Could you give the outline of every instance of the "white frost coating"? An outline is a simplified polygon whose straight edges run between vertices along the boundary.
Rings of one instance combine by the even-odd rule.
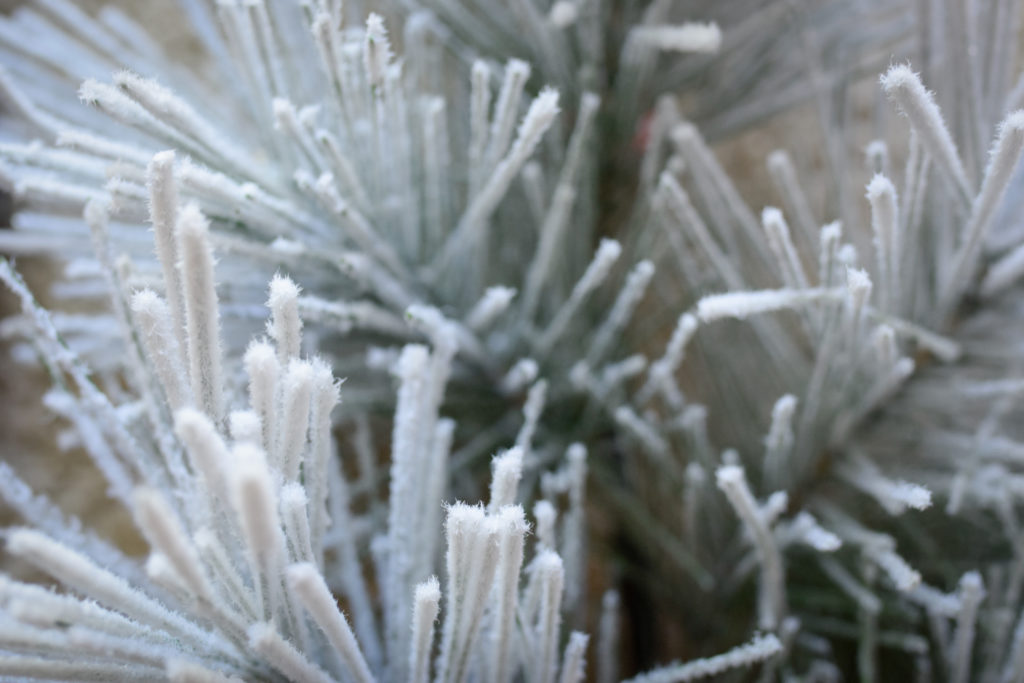
[[[390,483],[390,495],[393,502],[389,510],[388,533],[387,541],[390,552],[387,568],[388,575],[387,586],[404,591],[413,572],[411,550],[417,542],[417,488],[424,482],[417,480],[418,470],[417,463],[423,452],[423,424],[426,419],[423,397],[428,390],[430,357],[426,348],[417,344],[404,347],[396,369],[400,382],[392,440],[392,459]],[[395,643],[408,636],[408,609],[404,595],[386,595],[388,640]]]
[[[532,384],[537,377],[539,372],[539,368],[537,362],[530,358],[524,358],[519,360],[512,366],[501,381],[500,386],[503,392],[509,394],[516,393],[520,391],[528,385]]]
[[[176,135],[189,143],[187,147],[203,155],[224,163],[235,170],[244,169],[247,165],[243,155],[231,147],[228,142],[230,138],[214,128],[185,101],[154,80],[141,77],[128,71],[121,71],[113,74],[113,81],[121,91],[127,94],[163,125],[174,131]]]
[[[677,406],[681,406],[682,401],[681,394],[675,382],[674,375],[681,365],[685,355],[686,348],[696,332],[699,323],[696,317],[690,313],[684,313],[679,318],[662,357],[649,366],[647,379],[637,396],[638,403],[644,405],[658,390]]]
[[[514,447],[495,457],[492,463],[492,478],[488,513],[493,514],[502,508],[515,503],[517,496],[517,488],[522,475],[523,463],[523,449],[519,447]]]
[[[570,0],[558,0],[552,5],[548,15],[548,19],[552,25],[559,29],[566,29],[577,21],[579,12],[575,4]]]
[[[765,474],[767,485],[771,488],[777,488],[784,480],[784,470],[786,462],[791,453],[795,439],[793,420],[797,405],[797,397],[788,394],[779,398],[774,405],[772,411],[770,428],[765,440]]]
[[[951,307],[954,303],[956,296],[967,288],[977,268],[977,262],[988,228],[1014,172],[1024,147],[1024,110],[1012,112],[1001,124],[982,183],[981,189],[972,206],[971,217],[961,238],[954,259],[951,271],[946,280],[942,294],[944,306]]]
[[[612,307],[604,321],[594,334],[586,358],[589,365],[594,365],[605,356],[628,323],[639,304],[655,272],[655,268],[652,262],[645,260],[638,263],[629,274]]]
[[[564,570],[561,558],[554,551],[545,551],[538,555],[531,565],[531,571],[536,573],[540,588],[540,603],[537,622],[534,635],[537,649],[532,664],[532,680],[542,683],[553,683],[557,672],[558,636],[561,620],[561,604],[564,585]]]
[[[43,132],[49,133],[62,127],[61,122],[35,105],[15,83],[7,68],[1,68],[0,73],[0,97],[5,105]]]
[[[473,645],[479,633],[481,620],[499,562],[499,550],[496,542],[499,526],[494,520],[489,519],[483,509],[456,502],[448,510],[446,529],[448,548],[446,559],[448,574],[445,615],[439,657],[437,661],[435,681],[439,683],[452,683],[464,680]]]
[[[878,325],[872,333],[870,339],[879,367],[884,368],[890,368],[899,359],[899,347],[897,342],[895,330],[889,325],[884,323]]]
[[[147,182],[150,198],[150,210],[157,256],[160,265],[173,324],[173,331],[178,343],[178,353],[184,354],[186,349],[185,328],[185,307],[181,272],[178,267],[177,224],[178,198],[176,180],[174,175],[175,163],[175,151],[169,150],[154,155],[147,170]]]
[[[698,321],[692,314],[684,313],[679,318],[662,359],[670,371],[675,371],[682,362],[686,346],[693,337],[697,329]]]
[[[722,36],[721,31],[715,23],[699,23],[695,22],[672,26],[644,26],[633,29],[630,36],[638,41],[655,49],[678,52],[695,52],[710,53],[717,52],[721,46]]]
[[[409,315],[430,337],[435,347],[432,354],[419,344],[404,347],[396,369],[400,382],[392,439],[392,459],[387,544],[389,554],[385,567],[387,588],[384,593],[386,641],[393,654],[391,661],[395,670],[388,675],[404,677],[401,671],[408,663],[409,628],[408,621],[412,606],[411,587],[429,576],[435,553],[437,533],[440,529],[440,507],[454,422],[437,418],[456,347],[456,327],[434,308],[420,306],[409,308]]]
[[[784,615],[785,605],[785,588],[782,561],[778,546],[771,531],[763,518],[763,514],[749,489],[743,469],[735,465],[725,465],[716,470],[716,481],[719,488],[724,492],[730,503],[746,527],[757,551],[761,569],[761,583],[759,593],[758,615],[759,627],[763,629],[772,629],[776,627]]]
[[[807,289],[809,284],[798,254],[792,239],[789,228],[781,211],[773,207],[766,207],[762,213],[762,222],[769,246],[774,256],[782,275],[783,284],[788,288],[800,290]]]
[[[249,549],[258,556],[276,558],[282,549],[283,539],[278,515],[277,492],[263,452],[247,444],[240,444],[235,447],[232,453],[234,468],[230,474],[231,486],[231,503],[237,514]]]
[[[537,539],[538,547],[542,547],[548,549],[552,549],[556,548],[555,533],[555,526],[557,518],[557,512],[554,506],[548,500],[541,500],[536,502],[532,510],[534,518],[536,522],[535,535]]]
[[[465,240],[475,245],[486,222],[508,190],[512,182],[535,149],[541,138],[554,121],[559,111],[557,91],[545,87],[533,100],[518,129],[516,138],[508,152],[496,165],[479,191],[471,200],[457,226],[450,234],[435,263],[442,267],[449,266],[458,253],[466,248]]]
[[[113,86],[91,79],[87,79],[81,83],[78,93],[80,100],[86,104],[95,107],[112,118],[155,137],[165,143],[181,143],[185,141],[182,135],[119,89]]]
[[[535,345],[543,353],[547,353],[563,334],[570,321],[588,295],[606,279],[613,265],[621,255],[622,247],[616,240],[602,239],[593,259],[574,287],[569,297],[549,324]]]
[[[231,412],[228,417],[229,434],[234,441],[239,442],[247,442],[258,447],[262,445],[262,429],[261,422],[258,415],[254,411],[248,410],[237,410]]]
[[[937,162],[961,196],[961,201],[968,204],[973,194],[954,142],[931,93],[926,90],[918,75],[908,65],[893,65],[880,79],[881,86],[888,96],[895,102],[910,121],[911,125],[920,137],[931,157]]]
[[[1024,245],[1020,245],[990,266],[980,286],[981,294],[986,297],[992,297],[1001,293],[1014,284],[1024,276]]]
[[[314,557],[308,511],[310,502],[305,487],[296,481],[286,483],[280,487],[279,496],[279,512],[287,545],[289,562],[312,562]]]
[[[757,635],[751,642],[716,656],[654,670],[628,680],[626,683],[679,683],[717,674],[730,669],[750,666],[766,660],[782,652],[782,644],[774,634]]]
[[[25,529],[16,529],[8,535],[6,548],[9,553],[30,563],[58,579],[66,585],[103,604],[145,624],[170,630],[193,642],[203,642],[209,635],[187,620],[169,611],[154,600],[128,585],[124,580],[95,565],[88,559],[38,532]]]
[[[586,590],[586,515],[585,508],[586,486],[588,468],[587,461],[588,454],[585,446],[581,443],[572,443],[566,450],[566,464],[559,474],[564,473],[569,503],[569,507],[564,517],[562,553],[567,579],[565,600],[568,609],[573,609],[578,605]]]
[[[272,319],[268,326],[268,333],[276,344],[279,361],[285,366],[290,360],[298,357],[300,351],[302,323],[298,310],[298,300],[301,290],[290,278],[276,274],[270,282],[267,306],[271,309]]]
[[[640,442],[644,448],[654,459],[658,464],[667,464],[670,453],[669,444],[650,423],[627,406],[623,405],[615,409],[613,416],[616,422]]]
[[[273,346],[265,342],[252,341],[244,354],[244,363],[249,381],[248,391],[250,405],[261,421],[262,429],[262,447],[269,452],[275,447],[277,435],[277,414],[275,406],[281,367]]]
[[[641,375],[647,369],[648,363],[646,357],[641,354],[634,354],[616,362],[605,365],[600,374],[600,379],[604,392],[610,392],[616,390],[623,383],[634,377]]]
[[[909,566],[904,559],[888,546],[871,550],[869,555],[874,561],[890,578],[897,589],[906,592],[912,590],[922,583],[920,573]]]
[[[472,190],[478,189],[480,180],[478,176],[483,172],[482,168],[484,152],[489,140],[488,119],[491,96],[490,83],[490,68],[484,60],[478,59],[473,62],[471,73],[470,118],[469,130],[470,134],[468,159],[470,172],[470,181]]]
[[[922,582],[908,593],[906,597],[924,607],[930,612],[949,618],[956,618],[961,609],[961,597],[954,593],[945,593]]]
[[[908,508],[923,510],[932,505],[932,493],[926,487],[910,482],[891,479],[882,475],[876,466],[866,459],[859,459],[855,461],[842,464],[837,472],[854,486],[875,498],[890,514],[897,515],[902,514]]]
[[[793,442],[792,420],[797,404],[797,397],[787,394],[778,399],[773,408],[772,413],[771,427],[766,440],[766,447],[770,450],[786,450]]]
[[[852,334],[858,332],[864,310],[868,303],[873,287],[873,283],[866,271],[855,268],[847,268],[846,275],[846,309],[848,332]]]
[[[147,289],[135,293],[130,301],[136,327],[140,331],[141,340],[147,356],[165,393],[168,405],[172,410],[176,410],[191,402],[191,392],[181,360],[182,356],[178,344],[178,335],[174,334],[174,320],[166,303],[154,292]]]
[[[867,144],[864,151],[867,167],[870,172],[888,177],[889,173],[889,152],[888,147],[885,141],[876,139]]]
[[[960,581],[959,588],[961,603],[961,609],[957,619],[952,645],[950,682],[955,683],[967,683],[970,676],[970,668],[979,608],[985,597],[985,588],[980,574],[974,570],[963,575]]]
[[[381,86],[384,80],[386,72],[392,58],[392,52],[383,20],[378,14],[372,13],[367,17],[364,47],[364,65],[370,86],[375,89]]]
[[[499,286],[487,288],[483,296],[466,317],[465,324],[474,331],[481,331],[490,325],[503,313],[507,310],[516,293],[514,288]]]
[[[94,20],[71,0],[38,0],[0,21],[0,44],[12,63],[0,77],[0,94],[11,113],[0,148],[1,183],[19,197],[14,229],[0,237],[3,250],[74,257],[51,291],[61,307],[83,299],[85,313],[46,315],[2,262],[0,274],[23,300],[24,314],[1,326],[22,361],[39,356],[62,385],[44,401],[60,421],[61,447],[85,446],[155,543],[149,562],[122,556],[2,470],[0,491],[27,522],[169,611],[177,627],[89,596],[71,582],[51,598],[22,591],[0,595],[0,670],[13,677],[160,679],[169,673],[201,680],[237,679],[349,677],[339,658],[283,579],[286,565],[302,561],[332,592],[318,602],[333,615],[344,604],[371,673],[383,681],[432,679],[438,601],[444,498],[482,484],[460,465],[512,446],[527,388],[548,386],[545,421],[532,401],[521,438],[532,450],[496,473],[491,503],[464,532],[447,616],[455,626],[439,680],[558,679],[538,662],[554,651],[566,683],[579,677],[580,637],[548,628],[550,590],[542,610],[543,559],[519,576],[522,512],[514,508],[516,479],[538,491],[536,550],[562,553],[562,619],[594,616],[586,578],[612,579],[586,545],[583,511],[595,511],[643,548],[657,550],[711,596],[747,595],[742,584],[759,570],[754,546],[708,478],[719,463],[758,469],[752,507],[781,550],[794,553],[786,581],[795,610],[777,626],[783,654],[760,675],[830,676],[828,641],[844,637],[807,618],[794,655],[795,622],[806,614],[808,586],[846,594],[859,614],[861,678],[870,679],[880,646],[906,650],[918,664],[995,682],[1006,667],[1019,600],[1013,567],[978,564],[994,595],[975,610],[975,645],[954,649],[951,624],[971,597],[896,592],[915,577],[883,530],[901,522],[861,507],[863,490],[899,510],[962,490],[976,514],[1011,527],[1024,447],[992,429],[1014,423],[1016,393],[958,390],[1001,382],[1017,309],[1013,299],[964,299],[982,273],[984,295],[1006,289],[1023,267],[988,259],[1006,254],[1018,236],[987,229],[1020,136],[1011,119],[996,144],[981,195],[972,206],[930,144],[914,131],[905,176],[886,170],[904,159],[879,141],[868,146],[870,168],[903,181],[898,215],[869,254],[865,203],[850,186],[863,170],[842,130],[828,124],[821,170],[773,153],[768,165],[793,234],[777,211],[757,220],[694,125],[682,121],[677,89],[714,109],[699,112],[718,141],[765,112],[820,90],[820,68],[796,88],[770,87],[814,53],[761,39],[776,32],[770,11],[730,38],[723,64],[768,77],[734,102],[706,96],[721,61],[658,53],[696,46],[671,2],[655,1],[614,16],[639,23],[608,28],[592,1],[409,0],[394,12],[404,57],[394,57],[380,17],[365,22],[366,1],[178,0],[210,68],[169,63],[155,41],[106,10]],[[1024,95],[1004,92],[1016,8],[1000,0],[986,13],[957,15],[942,77],[952,83],[950,122],[968,184],[983,170],[986,128]],[[202,207],[217,254],[224,350],[222,410],[210,410],[192,371],[183,261],[177,195]],[[795,292],[818,285],[822,298],[783,305],[797,311],[697,330],[700,298],[715,291],[744,297],[742,315],[765,286]],[[601,235],[617,236],[630,257],[581,298],[572,291]],[[427,340],[419,375],[392,383],[366,360],[394,359],[410,339]],[[84,200],[113,204],[102,226],[100,261],[86,257],[78,230]],[[329,351],[346,386],[346,407],[331,424],[339,392],[332,371],[314,358],[305,379],[296,374],[302,313],[307,348]],[[63,106],[58,85],[110,71],[116,61],[161,82],[124,72],[82,88],[91,112]],[[276,267],[301,279],[304,292],[278,278],[271,286],[269,340],[242,360],[246,333],[262,332],[267,280]],[[583,446],[570,448],[556,472],[540,471],[576,439],[593,448],[602,499],[586,505]],[[255,517],[266,538],[247,532],[235,490],[256,460]],[[830,188],[821,207],[847,221],[818,233],[800,179]],[[828,0],[839,12],[816,13],[808,28],[825,36],[848,3]],[[879,459],[879,472],[844,471],[857,447]],[[181,390],[171,390],[175,373],[157,367],[177,336]],[[662,465],[636,458],[633,434],[668,456]],[[570,95],[558,113],[544,97],[529,102],[548,83]],[[167,306],[143,294],[133,318],[123,315],[134,288],[159,291]],[[905,549],[913,563],[942,535],[926,525],[929,536]],[[920,631],[958,655],[935,663]],[[851,534],[842,513],[871,518],[873,529]],[[701,566],[724,556],[738,560],[730,572],[712,574]],[[144,227],[147,211],[165,255],[154,258]],[[717,602],[683,596],[704,617],[716,617]],[[385,444],[398,385],[401,430]],[[643,354],[672,334],[666,350],[647,370]],[[913,363],[926,360],[927,369],[894,395]],[[607,637],[593,655],[615,659],[617,637]],[[571,314],[559,334],[543,338],[568,303]],[[507,664],[491,665],[495,642],[507,645]],[[381,463],[397,460],[389,496]],[[40,658],[82,659],[78,672]],[[948,321],[965,350],[937,334]],[[166,501],[131,500],[137,485]],[[897,458],[921,439],[926,457]],[[616,665],[601,666],[599,680],[618,680]],[[859,262],[876,282],[843,272]],[[980,54],[961,48],[992,34]],[[592,140],[584,133],[599,127],[615,139]],[[93,313],[111,292],[114,312]],[[731,647],[712,631],[706,647]],[[248,643],[247,625],[267,622]],[[828,557],[840,538],[852,549]],[[897,604],[923,607],[924,620]],[[625,51],[607,41],[630,36]]]
[[[518,586],[523,559],[525,535],[528,529],[523,509],[518,505],[507,505],[494,512],[498,528],[497,537],[499,556],[492,595],[496,600],[493,610],[494,625],[491,636],[489,670],[490,680],[500,681],[508,680],[511,674],[512,658],[515,640],[514,631],[518,602]]]
[[[838,252],[842,234],[841,223],[833,222],[822,227],[820,231],[820,245],[818,271],[819,286],[824,287],[836,286],[839,274]]]
[[[297,683],[333,683],[333,679],[311,662],[276,630],[271,623],[257,623],[248,628],[248,642],[251,649],[259,654],[275,669]]]
[[[277,439],[275,450],[274,462],[288,482],[297,480],[305,460],[308,429],[311,413],[311,401],[314,383],[314,369],[309,362],[292,359],[289,364],[281,385],[282,396],[278,414]]]
[[[523,409],[524,421],[517,435],[515,445],[524,452],[529,452],[547,397],[547,381],[542,379],[536,381],[529,390]]]
[[[208,600],[211,596],[211,588],[203,571],[197,552],[187,537],[175,514],[159,492],[150,488],[138,488],[133,498],[137,522],[153,548],[159,550],[169,561],[177,574],[197,597]]]
[[[732,292],[704,297],[697,302],[697,316],[703,322],[709,322],[725,318],[734,318],[743,319],[752,315],[785,310],[799,309],[824,299],[835,298],[838,294],[837,290],[812,288],[805,290],[782,289],[741,292]]]
[[[327,513],[328,483],[330,478],[328,469],[332,464],[332,456],[334,452],[334,443],[332,437],[332,411],[340,401],[340,389],[329,366],[318,358],[312,362],[313,372],[313,389],[310,422],[310,458],[306,461],[305,480],[310,497],[310,508],[309,513],[312,542],[319,565],[323,566],[323,541],[329,521]]]
[[[791,216],[797,225],[799,234],[809,241],[813,240],[818,225],[810,208],[808,200],[800,183],[790,155],[784,150],[775,150],[767,156],[766,163],[777,191],[781,195],[786,212]]]
[[[175,431],[184,444],[193,470],[200,474],[209,492],[222,500],[227,493],[226,475],[228,471],[230,457],[227,446],[214,425],[204,413],[192,408],[183,408],[174,415]]]
[[[570,635],[563,657],[559,683],[581,683],[585,675],[586,651],[589,640],[589,635],[574,630]]]
[[[896,191],[891,180],[877,173],[868,184],[866,195],[871,207],[872,225],[878,272],[880,302],[879,307],[881,311],[896,313],[900,311],[901,295],[899,286],[901,270],[901,236],[899,232]]]
[[[522,166],[533,152],[545,131],[551,126],[559,112],[559,97],[557,91],[546,87],[532,101],[516,132],[516,137],[506,156],[498,163],[490,180],[482,190],[480,196],[487,199],[483,206],[493,206],[497,199],[497,195],[504,193],[515,174]],[[492,143],[496,140],[500,141],[500,137],[492,137]],[[492,131],[492,136],[499,131]]]
[[[179,213],[177,227],[185,298],[187,342],[191,387],[199,407],[217,422],[222,418],[224,409],[218,303],[214,284],[213,257],[209,241],[209,225],[197,206],[190,203]]]
[[[118,613],[101,607],[92,601],[56,593],[39,585],[22,583],[5,578],[0,580],[0,597],[11,617],[24,624],[44,628],[56,627],[63,623],[74,623],[116,635],[129,637],[151,631],[137,622]]]
[[[789,495],[784,491],[776,491],[769,495],[760,508],[760,513],[763,520],[766,525],[771,526],[775,524],[786,510],[789,505]],[[727,465],[738,465],[738,460],[732,460],[725,457],[727,454],[731,456],[734,451],[727,451],[723,456],[723,463]]]
[[[833,552],[841,548],[842,542],[837,535],[820,526],[813,516],[805,511],[801,511],[794,519],[791,525],[791,530],[799,537],[802,542],[820,552]]]
[[[523,90],[532,70],[530,64],[518,59],[511,59],[506,66],[503,81],[496,101],[488,135],[488,141],[485,160],[488,170],[493,170],[494,166],[506,151],[511,140],[516,120],[519,114],[519,107]]]
[[[193,662],[182,660],[169,660],[166,666],[166,673],[170,683],[243,683],[241,678],[225,675],[221,673],[201,666]]]
[[[417,585],[414,593],[412,626],[413,634],[409,665],[410,683],[428,683],[430,660],[435,629],[434,625],[438,615],[441,597],[439,583],[436,577],[432,576],[426,581]]]
[[[292,590],[342,659],[351,677],[358,683],[371,683],[374,679],[348,622],[338,609],[335,600],[318,569],[312,564],[305,563],[290,566],[287,570],[287,579]]]

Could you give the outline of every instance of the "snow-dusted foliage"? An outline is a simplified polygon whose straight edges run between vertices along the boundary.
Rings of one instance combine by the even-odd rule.
[[[0,464],[0,493],[24,524],[4,531],[4,550],[57,581],[57,591],[5,576],[0,583],[0,676],[54,679],[528,681],[616,680],[669,654],[642,638],[668,622],[682,625],[675,644],[693,661],[654,668],[633,681],[683,681],[755,666],[762,680],[877,680],[890,670],[952,681],[1024,679],[1024,538],[1021,534],[1020,338],[1024,232],[1012,204],[1024,133],[1024,84],[1010,87],[1019,10],[1015,1],[808,3],[690,3],[571,0],[341,2],[337,0],[180,0],[157,15],[189,35],[194,56],[167,55],[158,20],[146,27],[111,6],[92,16],[68,0],[37,0],[0,19],[0,176],[19,208],[0,250],[63,259],[49,296],[64,310],[44,311],[8,261],[0,275],[23,309],[2,327],[54,380],[44,405],[67,425],[60,442],[86,451],[151,548],[141,560],[84,527]],[[705,138],[756,123],[797,100],[818,104],[825,173],[778,149],[764,160],[780,206],[754,211]],[[891,117],[889,139],[861,139],[844,124],[849,83],[895,56],[915,60],[888,67],[872,96]]]

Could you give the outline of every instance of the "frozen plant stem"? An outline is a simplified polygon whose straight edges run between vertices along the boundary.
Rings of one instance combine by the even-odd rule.
[[[785,607],[782,560],[774,538],[757,503],[750,492],[743,469],[737,466],[726,465],[718,469],[716,473],[717,485],[724,493],[737,514],[743,522],[754,543],[761,566],[761,586],[759,592],[758,624],[761,629],[772,630],[780,623]]]
[[[208,223],[196,205],[188,205],[180,213],[176,227],[181,255],[181,266],[185,306],[187,337],[187,350],[192,388],[199,405],[210,418],[219,422],[223,417],[223,407],[221,361],[217,296],[214,285],[213,258],[208,236]]]

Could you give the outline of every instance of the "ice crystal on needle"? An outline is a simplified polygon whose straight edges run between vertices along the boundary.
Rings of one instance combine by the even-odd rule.
[[[1024,676],[1018,428],[1021,231],[1007,207],[1024,141],[1024,86],[1011,87],[1017,3],[868,2],[742,3],[749,20],[727,3],[485,2],[398,0],[375,7],[325,0],[182,0],[166,14],[192,33],[204,56],[196,69],[169,58],[154,33],[112,6],[92,15],[67,0],[38,0],[0,19],[1,179],[19,203],[12,230],[0,234],[2,250],[65,259],[51,293],[60,308],[80,299],[107,301],[99,314],[43,310],[8,261],[0,273],[23,309],[2,328],[34,352],[55,382],[44,403],[69,426],[61,441],[86,451],[151,548],[141,561],[85,528],[3,466],[0,493],[24,523],[5,531],[5,550],[58,581],[60,593],[5,576],[0,584],[0,676],[53,679],[531,681],[614,680],[680,651],[694,660],[652,669],[633,680],[682,681],[758,666],[762,679],[836,680],[846,670],[872,681],[890,670],[958,681],[1015,681]],[[754,212],[700,131],[731,132],[807,97],[819,104],[828,174],[817,184],[795,156],[777,149],[765,161],[780,207]],[[909,41],[915,67],[898,62],[883,73],[878,94],[895,112],[892,141],[863,140],[869,176],[849,157],[841,107],[859,73],[903,55]],[[671,649],[649,639],[668,619],[683,626]],[[381,469],[376,441],[390,428],[389,470]],[[486,488],[479,464],[492,457],[488,503],[472,506]]]

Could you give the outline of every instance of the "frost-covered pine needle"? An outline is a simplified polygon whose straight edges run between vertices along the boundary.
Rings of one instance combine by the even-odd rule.
[[[42,400],[57,449],[88,456],[149,547],[134,558],[62,510],[63,494],[37,495],[4,463],[0,493],[21,520],[4,532],[6,552],[58,580],[62,593],[3,577],[0,587],[0,677],[50,679],[531,681],[614,680],[675,656],[677,643],[643,635],[670,622],[689,650],[713,656],[657,669],[635,680],[688,680],[750,665],[763,680],[875,679],[885,666],[953,680],[1015,680],[1022,668],[1022,600],[1020,369],[1022,239],[1019,212],[1023,86],[1009,83],[1020,13],[1015,3],[817,2],[795,13],[785,2],[548,2],[191,0],[90,13],[69,0],[39,0],[0,18],[0,182],[17,209],[0,245],[11,256],[54,256],[54,275],[36,297],[8,260],[0,273],[21,309],[0,325],[14,365],[41,364],[53,385]],[[793,136],[764,160],[777,208],[749,205],[755,177],[723,154],[727,135],[811,100]],[[166,51],[167,28],[181,29],[188,55]]]

